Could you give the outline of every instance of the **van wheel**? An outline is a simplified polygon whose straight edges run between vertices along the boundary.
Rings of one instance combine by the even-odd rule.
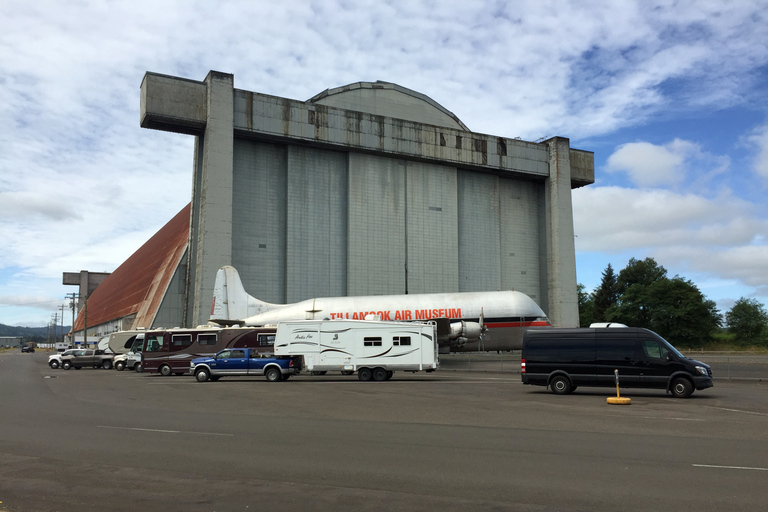
[[[690,381],[684,378],[677,378],[672,382],[671,391],[674,397],[679,398],[688,398],[693,392],[693,387]]]
[[[572,386],[568,378],[562,375],[558,375],[553,378],[550,383],[550,388],[553,393],[562,395],[569,394],[572,390]]]

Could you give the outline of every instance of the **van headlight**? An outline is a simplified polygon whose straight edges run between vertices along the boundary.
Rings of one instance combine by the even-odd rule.
[[[701,374],[707,376],[709,375],[709,373],[706,367],[700,366],[695,366],[695,369]]]

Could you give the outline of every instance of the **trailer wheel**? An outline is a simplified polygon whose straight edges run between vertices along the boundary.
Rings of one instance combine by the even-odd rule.
[[[108,360],[104,360],[102,364],[102,368],[106,370],[110,370],[112,367],[112,361]]]
[[[354,371],[350,370],[343,370],[342,369],[341,374],[346,376],[353,375]]]
[[[390,380],[394,374],[394,371],[387,371],[387,375],[386,380]]]
[[[373,374],[372,376],[374,381],[382,381],[386,380],[387,376],[387,370],[383,369],[385,368],[376,368],[373,370]]]
[[[677,378],[672,382],[671,391],[674,397],[679,398],[688,398],[693,392],[693,387],[691,383],[688,379],[682,378]]]
[[[163,364],[165,365],[160,366],[159,371],[159,373],[163,376],[170,376],[172,372],[170,366]]]
[[[265,376],[268,381],[273,382],[277,382],[283,379],[282,378],[281,371],[275,367],[269,367],[265,372]]]
[[[557,375],[551,380],[550,385],[551,391],[556,394],[569,394],[572,390],[572,386],[569,379],[562,375]]]
[[[371,380],[373,375],[371,369],[367,368],[361,368],[359,369],[358,370],[358,377],[360,381],[369,381]]]
[[[121,361],[115,363],[115,369],[119,371],[123,371],[125,368],[125,363]]]
[[[196,371],[195,374],[196,380],[199,382],[205,382],[209,380],[210,378],[210,374],[208,370],[203,368]]]

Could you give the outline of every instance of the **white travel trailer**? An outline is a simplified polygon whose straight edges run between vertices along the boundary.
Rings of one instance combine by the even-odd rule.
[[[351,374],[356,371],[360,380],[389,380],[395,371],[433,371],[439,367],[436,322],[391,322],[358,320],[285,321],[278,324],[274,348],[275,355],[302,356],[304,369],[311,372],[340,371],[344,374]]]

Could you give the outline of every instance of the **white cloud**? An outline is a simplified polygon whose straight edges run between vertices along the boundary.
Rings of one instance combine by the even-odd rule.
[[[641,187],[650,187],[662,185],[677,185],[686,180],[689,188],[697,186],[697,182],[703,183],[728,169],[730,162],[729,157],[712,155],[702,151],[698,144],[680,139],[675,139],[669,143],[662,145],[656,145],[646,142],[634,142],[621,145],[609,156],[605,170],[610,173],[624,172],[629,176],[633,183]],[[694,174],[695,179],[686,179],[689,174]]]
[[[573,191],[574,221],[577,251],[619,255],[632,254],[640,258],[646,255],[656,258],[659,263],[667,268],[688,269],[714,280],[735,280],[753,289],[756,295],[768,296],[768,246],[766,239],[768,220],[759,216],[754,205],[726,194],[710,199],[688,193],[683,194],[661,189],[641,190],[617,187],[585,187]]]
[[[768,184],[768,125],[766,125],[756,129],[748,138],[749,143],[753,144],[757,151],[754,159],[753,166],[754,172],[764,180],[764,183]]]

